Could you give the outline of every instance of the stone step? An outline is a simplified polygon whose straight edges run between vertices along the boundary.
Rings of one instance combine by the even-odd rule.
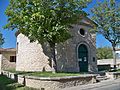
[[[105,80],[106,80],[110,79],[106,76],[97,76],[96,78],[98,82]]]

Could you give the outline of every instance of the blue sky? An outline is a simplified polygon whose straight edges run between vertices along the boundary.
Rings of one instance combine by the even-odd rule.
[[[3,27],[7,22],[7,17],[4,12],[5,12],[6,9],[9,4],[9,0],[0,0],[0,32],[2,32],[4,39],[5,37],[5,42],[3,46],[3,48],[15,48],[16,46],[16,42],[15,31],[8,30],[4,30]],[[97,35],[96,46],[99,47],[107,46],[111,46],[111,44],[101,35]],[[85,9],[86,12],[90,13],[90,9],[96,2],[96,0],[92,0],[94,1],[89,5],[87,9]]]

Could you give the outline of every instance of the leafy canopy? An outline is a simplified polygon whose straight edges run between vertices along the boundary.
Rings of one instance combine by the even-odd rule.
[[[4,43],[4,40],[3,35],[0,31],[0,46],[1,48]]]
[[[6,14],[8,17],[8,24],[4,27],[12,30],[16,28],[22,33],[28,37],[31,41],[37,41],[41,42],[58,43],[63,42],[68,39],[69,39],[71,35],[68,32],[69,26],[74,23],[76,23],[80,20],[81,16],[85,16],[87,15],[82,9],[88,6],[86,5],[92,0],[10,0],[10,3],[7,9],[6,10]]]
[[[119,0],[117,3],[117,0],[104,0],[104,2],[102,2],[98,1],[97,5],[92,9],[93,16],[92,19],[98,24],[97,31],[99,33],[103,35],[112,45],[112,47],[115,47],[119,42],[120,44],[120,9]]]
[[[97,48],[97,57],[98,61],[100,59],[112,59],[113,57],[113,55],[112,48],[108,47],[99,47],[101,48]]]

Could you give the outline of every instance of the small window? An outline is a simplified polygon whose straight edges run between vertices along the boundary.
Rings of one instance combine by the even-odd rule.
[[[85,30],[81,28],[79,31],[80,34],[84,36],[85,34]]]
[[[16,56],[10,56],[10,62],[16,62]]]
[[[93,62],[95,62],[95,57],[93,57]]]

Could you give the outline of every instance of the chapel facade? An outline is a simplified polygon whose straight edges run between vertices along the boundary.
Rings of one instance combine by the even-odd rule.
[[[63,72],[96,72],[98,71],[97,66],[96,49],[96,34],[94,33],[90,33],[90,30],[96,26],[96,25],[93,21],[86,17],[85,17],[77,24],[72,25],[72,26],[69,31],[72,36],[73,37],[69,39],[63,43],[57,45],[56,47],[57,63],[57,67],[58,71]],[[31,43],[29,39],[25,36],[23,34],[19,33],[18,35],[17,33],[17,49],[16,54],[17,58],[16,63],[16,70],[19,71],[41,71],[45,70],[46,71],[50,71],[52,70],[50,65],[49,54],[49,46],[46,46],[49,44],[43,45],[37,43],[39,42],[33,42]]]

